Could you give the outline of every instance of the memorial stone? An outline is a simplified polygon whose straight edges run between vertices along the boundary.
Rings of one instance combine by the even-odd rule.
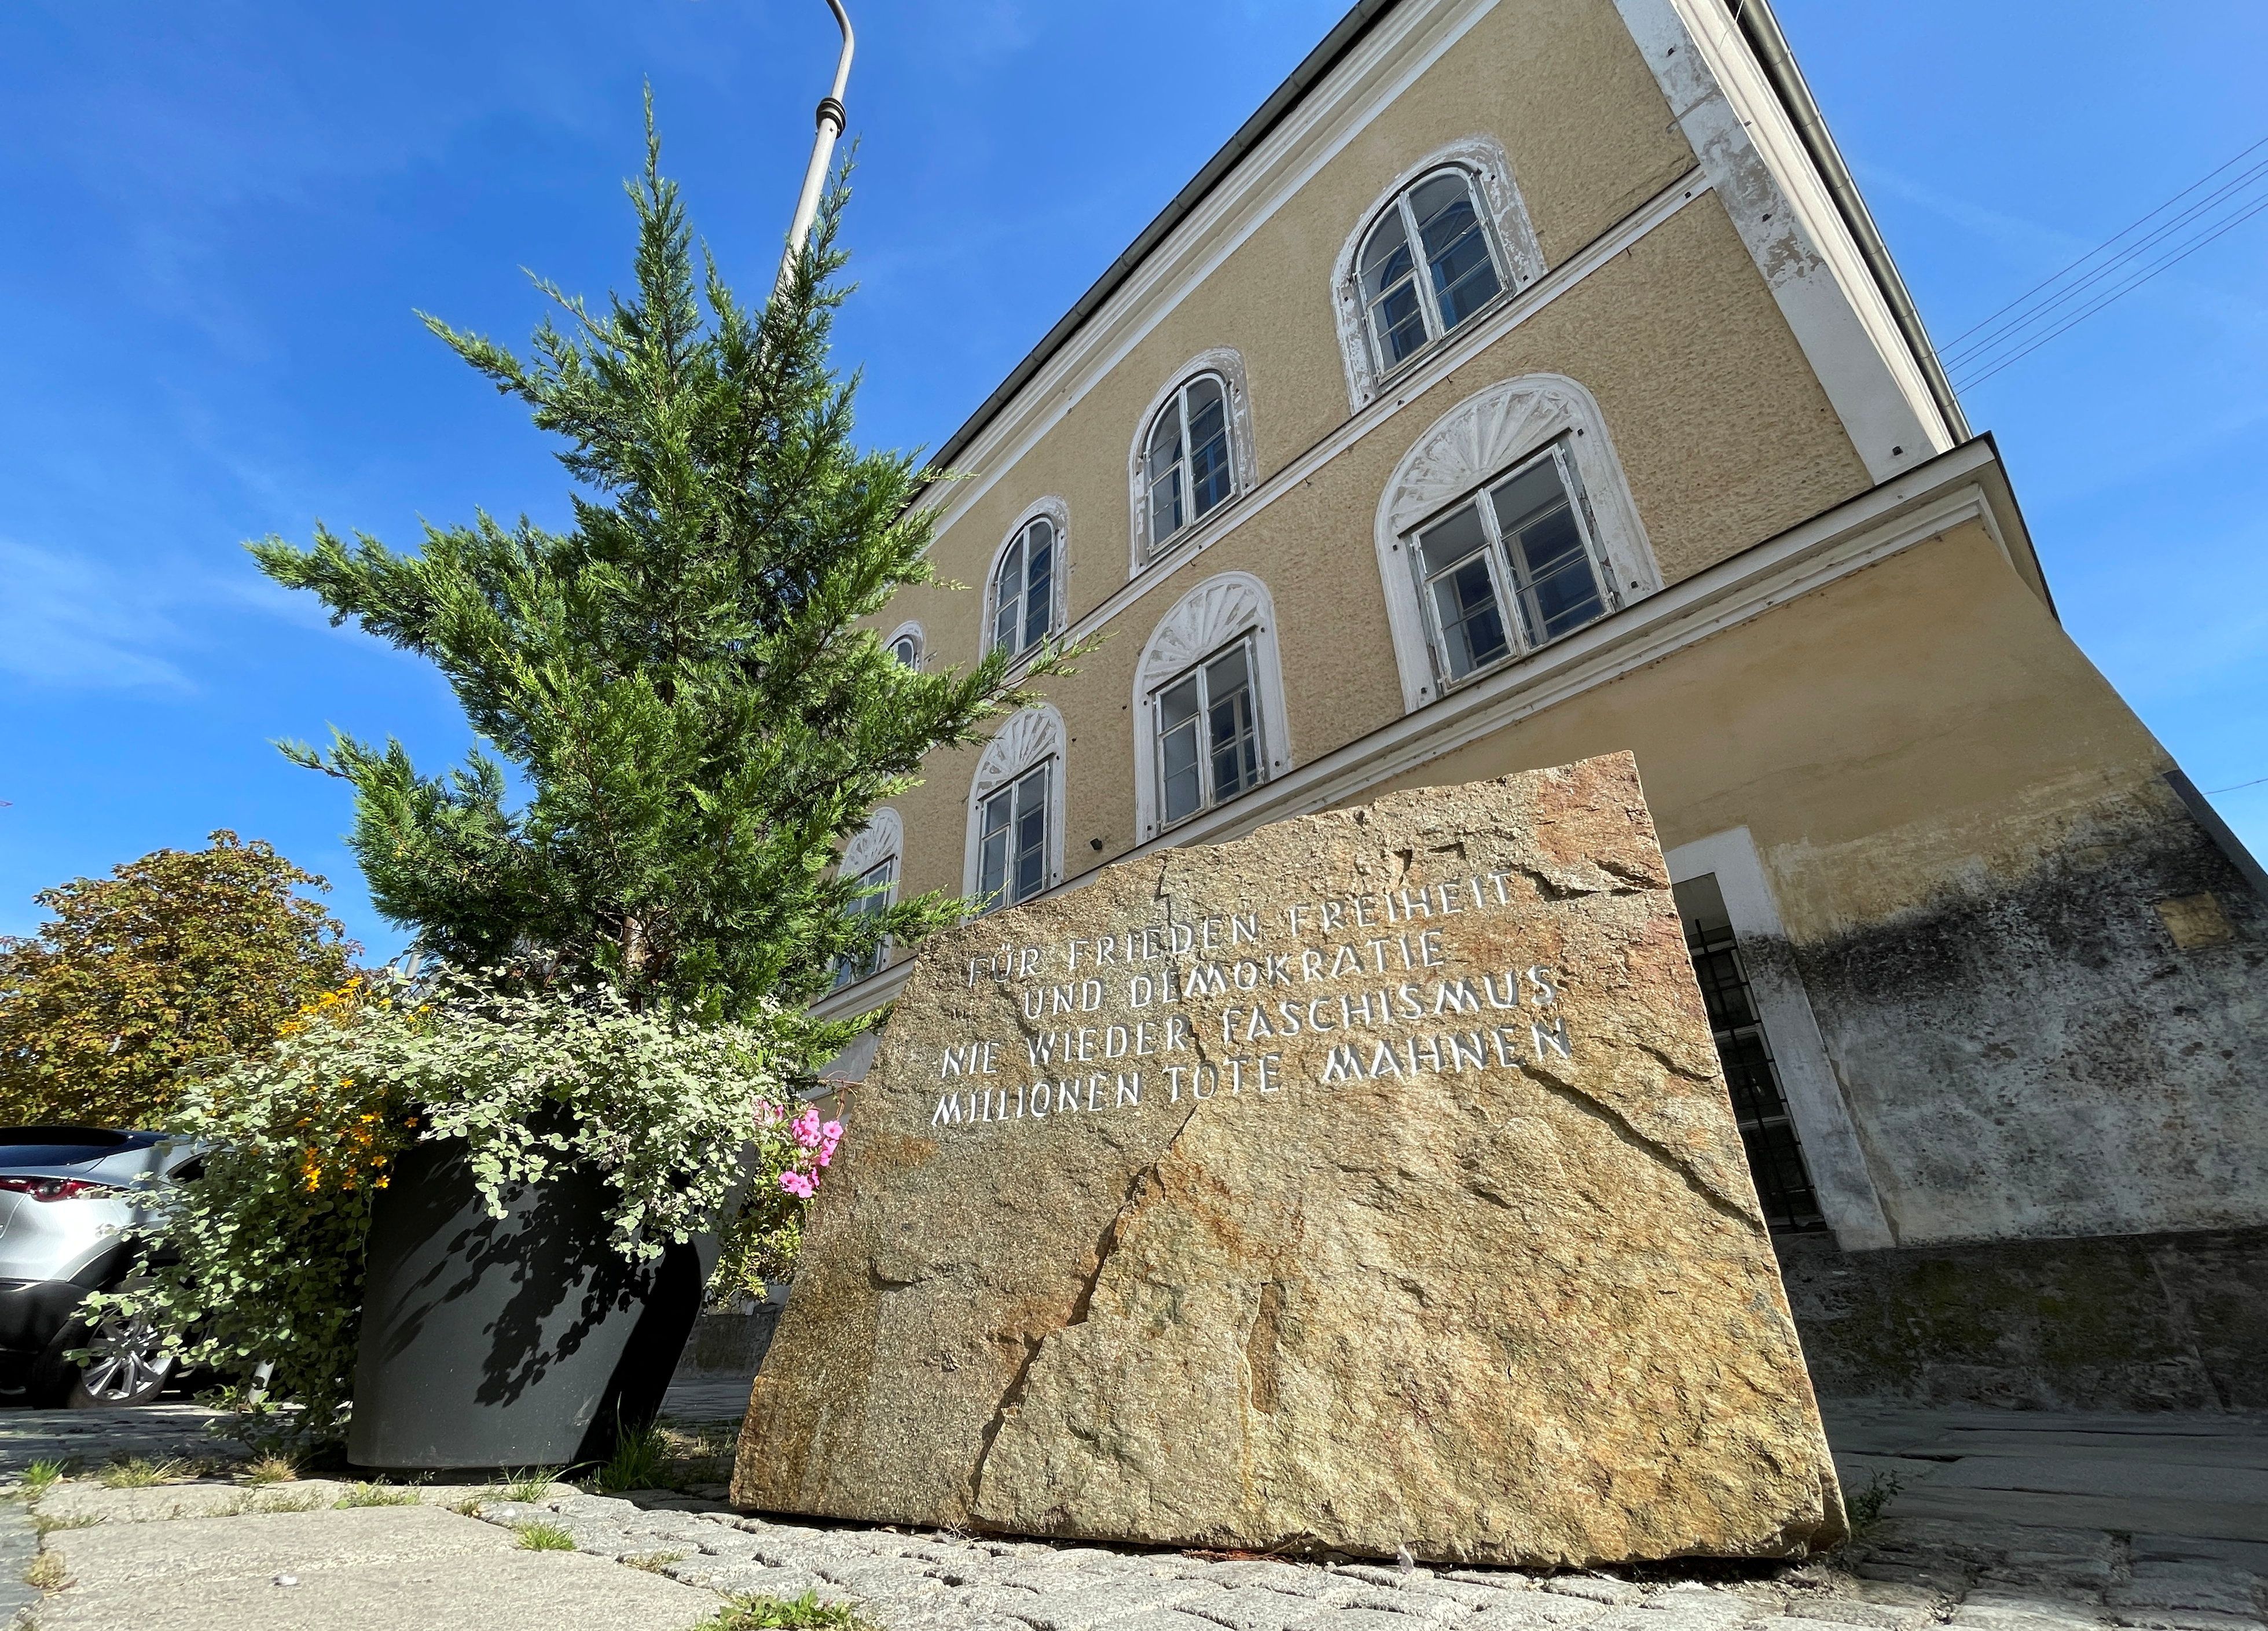
[[[850,1111],[847,1143],[811,1217],[800,1273],[750,1401],[733,1495],[754,1510],[1119,1542],[1548,1566],[1697,1555],[1798,1556],[1845,1537],[1835,1475],[1632,759],[1620,754],[1483,783],[1416,790],[1107,868],[1085,886],[940,934],[923,947]]]

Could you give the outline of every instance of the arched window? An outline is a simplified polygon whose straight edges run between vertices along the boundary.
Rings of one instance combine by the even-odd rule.
[[[1543,275],[1546,267],[1503,144],[1484,133],[1474,133],[1440,146],[1385,184],[1365,212],[1354,217],[1332,267],[1332,304],[1352,408],[1359,410],[1377,398],[1386,379],[1419,364],[1421,356],[1452,334],[1470,334],[1482,311],[1497,309],[1510,291],[1525,289]]]
[[[1464,168],[1453,165],[1434,171],[1396,196],[1370,230],[1357,260],[1359,291],[1377,368],[1381,375],[1391,372],[1425,345],[1456,328],[1499,292],[1505,284],[1472,177]]]
[[[1063,873],[1063,822],[1065,794],[1064,730],[1061,714],[1050,705],[1039,704],[1014,713],[985,746],[971,785],[963,893],[979,899],[981,911],[1020,904],[1059,883]]]
[[[1220,374],[1206,372],[1189,379],[1175,390],[1152,422],[1145,444],[1142,474],[1148,538],[1153,549],[1228,500],[1237,489],[1228,386]]]
[[[1414,710],[1458,686],[1576,631],[1660,587],[1660,574],[1597,404],[1580,384],[1561,376],[1538,373],[1491,385],[1447,412],[1420,435],[1388,481],[1376,518],[1376,545],[1407,710]]]
[[[991,646],[1019,655],[1035,648],[1054,632],[1061,538],[1057,522],[1047,513],[1031,516],[1012,533],[996,566],[992,580]]]
[[[917,671],[922,667],[925,646],[924,632],[917,622],[908,622],[894,631],[885,647],[902,667]]]
[[[1207,579],[1191,590],[1158,622],[1137,665],[1133,706],[1137,715],[1136,808],[1141,841],[1241,795],[1291,768],[1271,599],[1263,583],[1246,572],[1228,572]]]

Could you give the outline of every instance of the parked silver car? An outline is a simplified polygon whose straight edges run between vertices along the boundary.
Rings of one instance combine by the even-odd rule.
[[[0,1128],[0,1401],[102,1407],[144,1403],[158,1395],[172,1369],[156,1333],[142,1322],[109,1318],[89,1326],[77,1311],[89,1292],[115,1288],[141,1265],[140,1253],[122,1231],[147,1216],[158,1186],[185,1174],[198,1157],[196,1150],[159,1133],[55,1126]],[[80,1347],[92,1352],[83,1367],[64,1356]]]

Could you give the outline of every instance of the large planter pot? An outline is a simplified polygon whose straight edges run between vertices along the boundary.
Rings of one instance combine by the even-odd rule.
[[[641,1426],[654,1417],[697,1311],[716,1245],[674,1246],[658,1261],[634,1267],[608,1245],[603,1179],[577,1168],[506,1197],[507,1216],[492,1218],[482,1205],[460,1143],[416,1145],[401,1160],[372,1216],[348,1454],[357,1466],[394,1470],[559,1466],[607,1458],[620,1428]]]

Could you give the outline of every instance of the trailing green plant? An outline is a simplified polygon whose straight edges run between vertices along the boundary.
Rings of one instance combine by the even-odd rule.
[[[1879,1523],[1886,1510],[1905,1487],[1903,1479],[1894,1473],[1876,1472],[1865,1488],[1848,1496],[1847,1505],[1850,1527],[1854,1536],[1863,1533]]]
[[[239,1436],[274,1444],[340,1437],[350,1400],[369,1217],[403,1151],[420,1140],[459,1142],[490,1211],[500,1217],[512,1192],[578,1164],[599,1172],[606,1185],[604,1216],[612,1245],[630,1260],[650,1259],[711,1224],[744,1175],[770,1187],[810,1165],[773,1061],[782,1045],[762,1023],[697,1025],[659,1010],[637,1010],[612,989],[518,995],[446,967],[413,984],[355,983],[304,1010],[270,1050],[185,1088],[177,1130],[210,1146],[202,1173],[178,1185],[144,1232],[158,1249],[145,1279],[90,1301],[91,1314],[119,1311],[151,1319],[183,1363],[244,1378],[229,1395]]]

